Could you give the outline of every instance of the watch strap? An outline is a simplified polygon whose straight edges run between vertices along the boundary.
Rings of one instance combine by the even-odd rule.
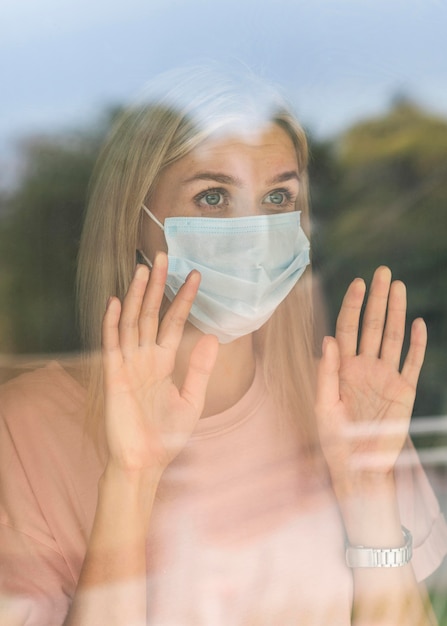
[[[409,563],[412,557],[412,536],[409,530],[402,526],[402,530],[405,542],[404,546],[396,548],[370,548],[362,546],[352,546],[348,545],[346,551],[346,564],[351,568],[401,567]]]

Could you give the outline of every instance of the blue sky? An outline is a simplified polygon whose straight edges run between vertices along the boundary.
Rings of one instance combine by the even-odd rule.
[[[331,136],[357,119],[383,111],[394,94],[405,92],[426,106],[447,116],[447,0],[128,0],[121,2],[110,0],[12,0],[2,8],[0,50],[1,97],[0,102],[0,158],[4,165],[17,138],[92,123],[105,106],[132,100],[154,74],[176,65],[206,57],[246,63],[268,78],[283,85],[296,106],[303,123],[319,136]]]

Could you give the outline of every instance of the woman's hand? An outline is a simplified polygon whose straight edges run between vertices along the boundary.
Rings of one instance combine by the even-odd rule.
[[[316,412],[322,448],[333,480],[343,482],[359,472],[375,476],[390,474],[406,439],[415,396],[416,387],[425,352],[426,342],[426,327],[422,319],[415,320],[412,326],[409,350],[400,369],[406,312],[406,292],[404,284],[398,280],[391,283],[391,271],[384,266],[375,271],[365,310],[361,332],[359,337],[360,314],[365,295],[365,285],[362,279],[353,280],[346,293],[337,322],[335,338],[326,337],[323,344],[323,353],[318,373]]]
[[[144,265],[138,266],[122,305],[117,298],[110,298],[103,322],[103,358],[105,405],[105,425],[110,464],[121,470],[134,471],[149,470],[160,474],[185,445],[202,412],[208,381],[217,356],[218,344],[216,337],[209,335],[202,336],[192,350],[188,370],[181,389],[176,388],[172,378],[177,350],[183,335],[184,326],[200,282],[199,272],[192,272],[171,304],[160,324],[159,311],[163,296],[168,264],[166,253],[158,253],[151,271]]]
[[[321,444],[330,472],[333,488],[348,541],[351,545],[384,548],[403,546],[400,512],[393,469],[406,439],[415,396],[416,387],[424,357],[426,344],[426,326],[420,318],[412,323],[409,349],[401,365],[406,313],[406,289],[401,281],[391,282],[391,271],[385,267],[379,267],[374,274],[360,330],[360,315],[365,295],[365,283],[359,279],[353,280],[346,293],[337,322],[335,338],[325,338],[318,374],[316,412]],[[418,587],[411,565],[400,567],[353,567],[353,624],[363,624],[421,626],[431,624],[429,604],[425,593]]]

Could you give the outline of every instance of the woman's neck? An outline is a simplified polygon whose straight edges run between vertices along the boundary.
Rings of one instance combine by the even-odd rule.
[[[217,360],[209,381],[202,418],[217,414],[231,407],[243,397],[251,385],[255,374],[256,361],[253,346],[253,335],[247,335],[232,342],[225,344],[220,344]],[[195,328],[188,325],[177,355],[174,378],[177,385],[181,386],[185,375],[190,353],[201,333]]]

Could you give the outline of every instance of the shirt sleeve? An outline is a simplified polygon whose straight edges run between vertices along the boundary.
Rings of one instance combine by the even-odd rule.
[[[447,551],[447,526],[435,493],[412,442],[409,439],[401,454],[395,471],[399,505],[402,523],[413,534],[413,567],[418,581],[425,579],[439,567]]]
[[[0,615],[2,624],[8,623],[20,624],[24,626],[61,626],[67,614],[70,602],[65,583],[68,574],[66,564],[61,555],[35,539],[0,522]]]
[[[20,442],[13,436],[4,412],[6,404],[2,395],[0,397],[0,624],[19,624],[23,626],[62,626],[66,615],[75,584],[69,567],[61,552],[45,517],[45,508],[41,506],[29,479],[31,475],[42,482],[46,480],[39,466],[25,466],[18,451],[22,440],[26,441],[30,438],[35,447],[39,445],[43,435],[30,430],[25,422],[20,422],[16,429],[22,434]]]

